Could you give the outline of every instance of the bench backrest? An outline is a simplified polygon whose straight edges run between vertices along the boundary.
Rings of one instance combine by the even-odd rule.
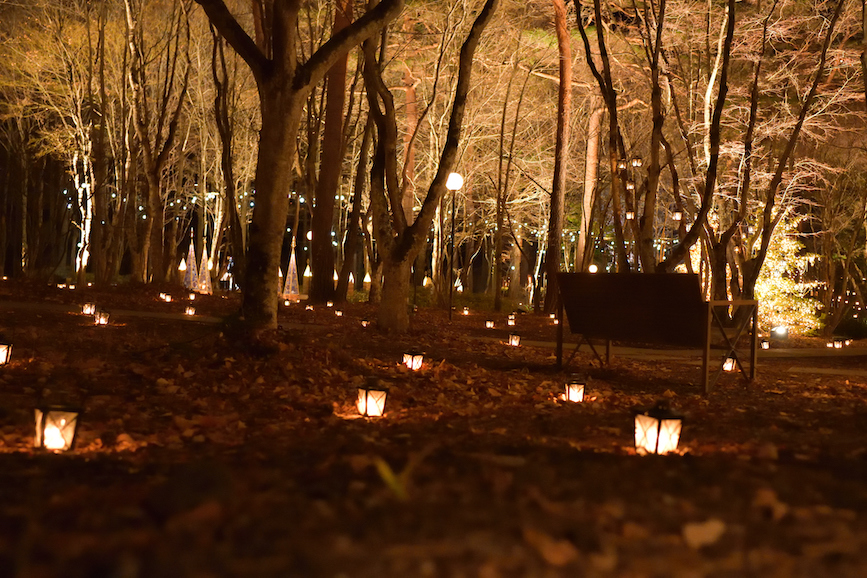
[[[692,274],[624,273],[559,273],[558,280],[560,298],[572,333],[581,334],[588,338],[595,338],[676,345],[699,346],[703,343],[707,320],[706,305],[702,296],[698,275]]]

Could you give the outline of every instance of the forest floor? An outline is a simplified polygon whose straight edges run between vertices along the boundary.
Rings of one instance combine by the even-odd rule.
[[[555,327],[547,317],[521,314],[516,323],[526,342],[519,347],[506,346],[505,315],[470,312],[449,322],[443,310],[421,309],[406,337],[387,336],[359,323],[375,311],[364,304],[346,305],[340,318],[329,308],[280,307],[281,331],[254,350],[236,342],[233,323],[218,321],[238,309],[237,295],[196,297],[197,317],[182,316],[187,301],[178,288],[61,289],[0,281],[0,340],[15,343],[10,364],[0,368],[0,576],[27,578],[274,577],[737,577],[867,577],[867,342],[830,352],[822,340],[802,338],[777,343],[760,361],[755,382],[725,373],[712,395],[701,392],[699,357],[655,351],[653,356],[617,356],[610,369],[595,369],[588,354],[580,352],[573,364],[590,375],[584,404],[560,400],[565,375],[553,369]],[[686,415],[678,454],[640,457],[633,448],[632,408],[649,406],[661,398]],[[40,397],[47,401],[74,400],[83,406],[76,450],[58,454],[33,449],[34,409]],[[391,385],[384,418],[359,418],[355,408],[356,388],[370,374]],[[113,312],[110,325],[101,328],[77,311],[88,300]],[[425,367],[413,373],[398,363],[406,347],[426,351]],[[157,300],[158,291],[174,291],[172,304]],[[496,329],[483,329],[487,317],[496,320]]]

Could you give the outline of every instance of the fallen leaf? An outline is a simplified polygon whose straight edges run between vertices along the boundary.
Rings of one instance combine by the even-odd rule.
[[[704,522],[692,523],[685,524],[682,529],[682,533],[684,540],[689,547],[693,549],[698,549],[704,546],[712,545],[718,541],[724,533],[726,529],[726,525],[723,521],[716,518],[711,518]]]

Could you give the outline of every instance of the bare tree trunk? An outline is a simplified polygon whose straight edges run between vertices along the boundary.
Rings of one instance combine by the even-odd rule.
[[[565,215],[566,162],[569,156],[569,133],[571,113],[571,92],[572,80],[571,59],[571,39],[568,27],[564,0],[552,0],[555,18],[555,28],[558,42],[559,64],[559,81],[557,123],[553,183],[550,201],[546,266],[547,285],[544,309],[548,314],[555,311],[558,297],[557,282],[557,275],[560,271],[562,235]]]

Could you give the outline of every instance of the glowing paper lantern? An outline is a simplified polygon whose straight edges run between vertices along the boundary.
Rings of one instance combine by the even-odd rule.
[[[509,337],[509,345],[512,346],[516,347],[520,345],[520,342],[521,338],[519,334],[510,334]]]
[[[197,313],[195,307],[189,306],[188,305],[185,309],[185,315],[189,316],[193,316]]]
[[[388,389],[384,386],[376,378],[369,378],[364,386],[358,388],[357,408],[360,415],[367,417],[379,417],[383,415],[385,407]]]
[[[326,306],[330,308],[333,307],[334,303],[333,301],[327,301]]]
[[[335,310],[335,316],[338,317],[342,317],[343,315],[343,314],[342,310]]]
[[[493,320],[486,320],[485,323],[485,327],[488,329],[492,329],[496,326],[495,325]]]
[[[196,293],[189,293],[188,295],[188,299],[191,301],[195,300],[196,296]]]
[[[637,168],[638,168],[642,167],[643,163],[642,158],[637,156],[631,159],[631,163],[632,167]]]
[[[635,215],[634,211],[626,211],[625,214],[625,216],[627,220],[634,220],[635,216]]]
[[[11,344],[0,343],[0,366],[7,365],[11,358],[12,346]]]
[[[734,357],[730,356],[725,358],[722,367],[724,371],[731,372],[735,370],[736,366],[736,361]]]
[[[110,314],[106,311],[96,311],[94,314],[94,324],[99,326],[103,326],[107,325],[109,320]]]
[[[834,338],[833,342],[833,346],[835,349],[839,349],[843,348],[844,344],[844,339],[842,338]]]
[[[683,216],[683,212],[682,211],[676,210],[673,214],[673,220],[678,222],[682,220]]]
[[[581,376],[577,374],[572,374],[567,381],[565,385],[565,400],[568,401],[578,403],[583,402],[585,390],[585,379]]]
[[[365,328],[367,328],[370,324],[369,320],[365,319],[362,319],[361,322],[361,326]]]
[[[424,353],[420,352],[408,352],[403,354],[403,364],[411,370],[416,371],[420,370],[423,364]]]
[[[82,305],[81,309],[81,313],[85,315],[92,315],[96,312],[96,307],[94,303],[86,303]]]
[[[308,304],[308,305],[305,306],[305,311],[313,311],[314,309],[313,305]]]
[[[760,343],[761,345],[761,349],[766,350],[770,349],[770,341],[767,339],[762,339]]]
[[[463,307],[462,314],[466,316],[469,315],[470,312],[468,307]]]
[[[674,413],[661,401],[653,407],[647,410],[635,412],[635,447],[637,452],[641,454],[666,454],[677,449],[682,428],[683,416]]]
[[[66,451],[74,448],[78,427],[79,410],[74,408],[59,407],[43,407],[35,409],[36,431],[34,446],[38,448],[44,448],[56,452]]]

